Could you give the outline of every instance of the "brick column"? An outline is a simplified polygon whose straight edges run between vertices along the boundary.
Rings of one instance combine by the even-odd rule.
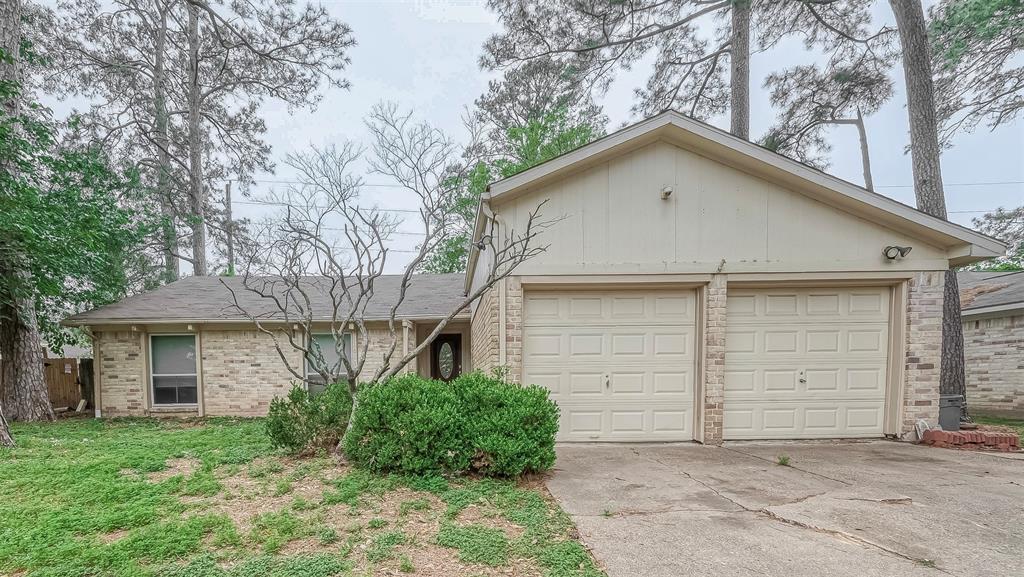
[[[506,288],[506,306],[505,333],[502,337],[506,339],[506,359],[505,363],[508,368],[508,379],[513,382],[521,382],[523,373],[522,367],[523,293],[520,276],[505,278]]]
[[[944,283],[944,272],[919,272],[909,281],[906,317],[906,342],[904,400],[902,420],[902,433],[906,435],[913,432],[917,419],[924,419],[934,426],[937,422],[940,380]]]
[[[727,276],[722,274],[715,274],[705,291],[704,321],[703,396],[703,421],[704,443],[716,445],[722,443],[724,382],[725,374],[725,334],[727,323]]]

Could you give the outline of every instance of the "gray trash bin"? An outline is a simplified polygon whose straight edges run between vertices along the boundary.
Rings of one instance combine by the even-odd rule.
[[[964,397],[961,395],[940,395],[939,420],[939,425],[943,431],[958,431],[960,428],[960,422],[961,410],[964,403]]]

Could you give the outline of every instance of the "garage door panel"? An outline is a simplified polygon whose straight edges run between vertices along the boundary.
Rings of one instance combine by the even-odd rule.
[[[723,414],[723,433],[726,438],[742,439],[824,438],[833,437],[878,437],[883,425],[884,401],[863,401],[834,404],[826,402],[766,402],[762,400],[726,402]]]
[[[593,366],[595,360],[627,363],[634,362],[668,362],[679,363],[692,362],[694,358],[695,327],[611,327],[605,328],[565,326],[525,327],[524,361],[533,367],[575,365]]]
[[[888,287],[868,287],[859,289],[784,289],[730,290],[727,316],[725,389],[724,396],[724,438],[747,439],[877,436],[882,434],[888,351]]]
[[[861,289],[771,289],[743,290],[735,294],[730,291],[727,297],[728,314],[730,318],[746,322],[770,322],[781,317],[803,317],[809,322],[827,322],[839,320],[853,322],[876,319],[887,319],[889,306],[888,289],[883,287],[866,287]]]
[[[807,323],[774,323],[762,326],[735,323],[731,316],[726,333],[726,352],[733,361],[754,360],[760,361],[773,358],[805,358],[809,355],[817,357],[834,356],[838,358],[861,357],[882,358],[887,356],[888,323],[849,324],[825,327]]]
[[[781,398],[854,399],[875,399],[885,395],[885,371],[872,364],[845,363],[842,367],[806,363],[801,366],[807,368],[766,366],[742,368],[726,365],[724,399],[764,399],[769,400]]]
[[[637,291],[632,295],[622,291],[596,292],[590,293],[526,293],[524,326],[579,326],[583,324],[591,326],[621,326],[633,324],[646,325],[692,325],[695,318],[695,294],[691,291],[658,294],[654,291]]]
[[[524,322],[524,381],[547,387],[561,411],[559,440],[580,441],[604,440],[613,441],[685,440],[692,438],[695,359],[695,296],[693,291],[649,291],[526,292]]]
[[[633,399],[691,401],[693,396],[694,373],[692,369],[675,367],[663,369],[640,365],[630,367],[608,367],[605,372],[567,369],[551,370],[538,369],[529,371],[527,382],[548,388],[551,392],[551,398],[557,402],[572,401],[582,397],[613,400],[618,399]]]
[[[647,402],[634,403],[617,403],[613,406],[601,403],[573,403],[566,406],[560,405],[561,412],[559,439],[567,441],[640,441],[677,440],[690,438],[692,429],[692,405],[681,403],[652,407]]]

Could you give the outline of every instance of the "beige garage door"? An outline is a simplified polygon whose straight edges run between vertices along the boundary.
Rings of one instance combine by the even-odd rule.
[[[889,289],[884,287],[846,289],[748,290],[728,289],[724,417],[724,437],[728,439],[760,439],[875,437],[883,435],[888,349]]]
[[[692,436],[694,384],[695,294],[691,291],[526,292],[524,311],[524,382],[542,385],[550,389],[561,410],[560,441],[645,441],[690,440]]]

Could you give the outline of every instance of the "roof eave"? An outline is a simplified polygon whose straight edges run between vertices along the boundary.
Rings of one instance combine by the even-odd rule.
[[[179,319],[155,317],[149,318],[144,317],[132,318],[77,318],[72,317],[62,321],[60,325],[68,327],[77,327],[107,325],[166,325],[199,324],[209,325],[214,324],[253,324],[252,320],[244,318],[183,318]],[[408,316],[399,315],[396,319],[400,321],[427,322],[435,322],[443,320],[447,316],[430,315]],[[261,319],[260,323],[277,325],[296,324],[295,320],[290,321],[281,319]],[[389,322],[388,316],[378,318],[365,318],[363,322]],[[469,311],[463,311],[454,317],[454,320],[463,320],[469,317]],[[313,323],[331,323],[331,318],[313,319]]]
[[[1020,312],[1024,313],[1024,301],[1018,302],[972,308],[962,310],[961,314],[962,318],[970,318],[993,315],[994,316],[1005,316],[1006,313]]]

